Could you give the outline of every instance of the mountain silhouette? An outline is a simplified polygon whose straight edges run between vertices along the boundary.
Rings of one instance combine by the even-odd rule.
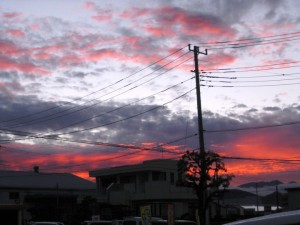
[[[268,181],[252,182],[243,184],[238,187],[245,188],[260,188],[268,186],[275,186],[280,184],[284,184],[280,181],[278,180],[274,180],[272,181]]]

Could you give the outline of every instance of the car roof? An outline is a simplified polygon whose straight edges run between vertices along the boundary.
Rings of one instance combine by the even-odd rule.
[[[35,222],[32,222],[29,224],[34,225],[40,225],[38,224],[43,225],[64,225],[64,224],[60,222],[55,222],[51,221],[47,222],[49,221],[42,221],[38,222],[39,221]]]
[[[92,224],[96,223],[94,224],[107,223],[112,223],[112,221],[110,220],[96,220],[94,221],[84,221],[84,223],[94,223]]]
[[[262,224],[267,225],[283,225],[287,224],[287,221],[290,224],[300,224],[300,210],[293,210],[295,211],[290,211],[278,213],[271,214],[269,215],[252,218],[238,221],[233,222],[225,224],[223,225],[258,225]]]

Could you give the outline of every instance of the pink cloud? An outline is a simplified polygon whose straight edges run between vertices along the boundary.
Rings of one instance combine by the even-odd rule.
[[[157,37],[168,36],[173,36],[177,34],[172,30],[168,29],[166,29],[163,27],[149,27],[145,29],[147,30],[146,31],[151,34]]]
[[[75,54],[67,54],[65,55],[61,57],[60,57],[59,61],[62,65],[63,64],[78,63],[76,64],[84,62],[85,60],[84,58]],[[93,61],[92,59],[91,61]]]
[[[212,54],[210,55],[208,51],[208,53],[209,54],[202,59],[206,62],[202,63],[201,62],[200,69],[203,70],[208,70],[217,69],[221,67],[226,65],[231,64],[236,60],[236,58],[235,56],[231,54],[222,53],[215,55],[217,54]]]
[[[62,44],[53,44],[55,45],[51,45],[38,48],[33,49],[33,50],[46,52],[59,53],[63,50],[66,49],[66,46]]]
[[[92,11],[97,14],[93,16],[90,17],[94,20],[98,22],[108,21],[112,19],[112,11],[110,10],[103,10],[99,8],[94,4],[96,3],[90,2],[85,2],[84,4],[84,8]]]
[[[130,46],[137,50],[143,49],[145,47],[142,45],[143,41],[142,43],[142,38],[138,36],[125,36],[121,41],[125,43],[125,46]]]
[[[0,40],[0,52],[5,53],[2,55],[9,56],[19,56],[23,54],[25,52],[17,47],[14,43],[10,42],[1,42]]]
[[[2,15],[4,18],[11,19],[17,18],[21,16],[22,14],[21,13],[13,12],[6,12],[8,13],[3,13]]]
[[[46,60],[52,57],[52,54],[45,52],[40,52],[36,54],[35,53],[34,58],[41,60]]]
[[[51,45],[35,48],[29,49],[27,52],[30,56],[31,54],[33,58],[42,60],[46,60],[52,57],[53,56],[57,56],[55,57],[61,56],[65,53],[63,52],[67,47],[62,44],[53,44],[55,45]],[[76,50],[75,48],[74,51]]]
[[[137,18],[149,15],[152,13],[150,9],[142,8],[136,8],[134,7],[130,9],[122,12],[120,15],[121,18],[126,19],[130,19]]]
[[[96,9],[96,5],[92,2],[85,2],[84,4],[84,8],[87,9],[95,10]]]
[[[89,61],[93,62],[101,60],[110,59],[122,60],[126,60],[126,56],[125,56],[121,53],[119,53],[114,50],[106,49],[102,49],[104,50],[101,50],[90,52],[87,53],[84,58]]]
[[[290,33],[291,30],[297,30],[297,26],[296,28],[295,23],[291,23],[290,22],[286,23],[280,23],[282,24],[274,23],[276,24],[272,23],[273,24],[263,23],[261,24],[263,28],[263,35],[261,36],[268,36],[277,35],[281,33],[284,33],[284,31],[287,31],[287,33]],[[279,33],[275,31],[280,31],[280,33]]]
[[[41,75],[45,75],[49,74],[49,71],[47,71],[42,68],[30,63],[20,63],[12,61],[6,59],[2,59],[1,61],[0,59],[0,68],[1,70],[12,71],[19,71],[25,73],[32,73]]]
[[[1,42],[0,40],[0,54],[1,52],[0,68],[1,70],[12,71],[17,71],[25,73],[32,73],[40,75],[45,75],[49,74],[49,71],[45,69],[41,66],[38,66],[32,63],[28,62],[27,63],[23,62],[19,62],[15,60],[16,57],[20,57],[33,58],[44,60],[50,57],[50,51],[48,50],[43,53],[39,52],[40,48],[24,49],[20,48],[15,44],[11,42]],[[55,49],[59,47],[56,46],[52,46],[51,49]]]
[[[133,8],[124,12],[120,14],[120,17],[124,19],[136,19],[143,20],[142,16],[146,19],[148,17],[153,19],[148,22],[144,23],[144,30],[152,35],[159,36],[173,36],[176,34],[195,35],[200,36],[200,32],[205,33],[209,35],[220,35],[230,37],[234,37],[234,31],[229,27],[225,27],[225,25],[222,25],[221,21],[213,18],[210,18],[205,15],[201,15],[193,14],[180,8],[166,6],[168,7],[163,7],[151,9],[145,9]],[[135,21],[136,24],[139,25],[139,21]]]
[[[30,24],[28,27],[33,30],[39,30],[40,29],[40,25],[36,24]]]
[[[91,18],[96,21],[99,22],[108,21],[112,19],[112,15],[110,11],[101,11],[103,12],[98,12],[98,15],[92,16]]]
[[[25,34],[23,31],[14,29],[8,29],[10,30],[5,30],[6,33],[14,37],[21,38],[22,38],[26,35]]]

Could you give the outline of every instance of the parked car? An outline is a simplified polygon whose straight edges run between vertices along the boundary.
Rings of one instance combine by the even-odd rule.
[[[174,220],[174,225],[196,225],[198,224],[194,221],[188,220]],[[155,221],[152,221],[152,225],[168,225],[168,221],[166,220],[159,220]]]
[[[123,225],[123,220],[116,220],[118,219],[112,221],[112,225]]]
[[[63,223],[59,222],[48,222],[48,221],[34,222],[33,221],[28,224],[30,225],[65,225]]]
[[[125,217],[123,220],[123,225],[143,225],[143,221],[142,217]],[[156,217],[152,217],[151,219],[152,225],[156,225],[155,223],[158,221],[163,220],[162,218]]]
[[[98,220],[96,221],[85,221],[81,224],[84,225],[112,225],[112,221],[110,220]]]
[[[127,218],[124,218],[123,223],[123,225],[143,225],[141,217],[131,217]],[[163,219],[159,217],[152,217],[151,220],[151,224],[154,225],[168,225],[168,221]],[[196,222],[188,220],[174,220],[174,224],[177,225],[197,225]]]
[[[175,225],[196,225],[198,224],[194,221],[188,220],[175,220]]]
[[[264,216],[257,217],[249,219],[242,220],[224,224],[225,225],[299,225],[300,223],[300,210],[293,210],[295,211],[290,211],[272,214]]]

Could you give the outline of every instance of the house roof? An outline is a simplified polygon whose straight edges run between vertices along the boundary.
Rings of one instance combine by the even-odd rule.
[[[20,171],[0,171],[0,188],[16,188],[47,189],[54,189],[54,188],[74,190],[87,190],[96,189],[96,184],[92,182],[79,177],[72,174],[64,173],[43,173]]]
[[[300,188],[300,183],[290,183],[285,185],[285,190],[289,191],[290,190],[299,190]]]
[[[116,167],[107,168],[91,171],[89,173],[91,177],[102,176],[118,174],[133,173],[147,171],[172,171],[177,170],[177,160],[163,159],[157,159],[155,160],[147,160],[140,164],[128,165]]]

